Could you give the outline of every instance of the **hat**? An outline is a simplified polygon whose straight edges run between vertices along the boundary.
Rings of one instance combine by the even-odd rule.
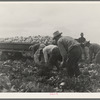
[[[58,36],[62,34],[63,33],[61,33],[58,31],[57,31],[53,33],[53,39],[54,39]]]
[[[40,44],[40,47],[38,48],[42,48],[41,49],[45,47],[45,45],[44,44]]]
[[[82,31],[80,35],[84,35],[84,33]]]

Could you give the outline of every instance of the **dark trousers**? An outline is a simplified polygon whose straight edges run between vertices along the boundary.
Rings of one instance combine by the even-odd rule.
[[[62,59],[60,52],[58,48],[54,48],[51,53],[50,55],[49,53],[49,59],[48,63],[51,69],[52,69],[53,66],[56,66],[59,71],[59,65],[58,61],[61,61]]]
[[[78,63],[81,58],[82,51],[80,46],[74,46],[69,52],[67,62],[66,60],[66,64],[68,76],[73,77],[75,74],[76,78],[80,73],[78,65]]]

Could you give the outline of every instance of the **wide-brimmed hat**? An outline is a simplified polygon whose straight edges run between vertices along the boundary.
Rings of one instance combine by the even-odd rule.
[[[53,33],[53,39],[54,39],[58,36],[62,34],[63,33],[61,33],[58,31],[57,31]]]
[[[39,48],[41,48],[41,49],[45,47],[45,44],[40,44]]]

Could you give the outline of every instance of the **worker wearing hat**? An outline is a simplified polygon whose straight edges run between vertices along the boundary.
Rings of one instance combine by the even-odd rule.
[[[82,56],[83,54],[82,58],[82,60],[84,56],[84,60],[88,58],[87,57],[86,50],[84,49],[86,49],[84,45],[84,44],[86,40],[84,37],[84,33],[82,32],[81,31],[80,38],[79,37],[78,41],[80,44],[82,48]]]
[[[80,73],[78,65],[78,61],[80,60],[82,52],[81,49],[80,45],[76,40],[69,36],[61,36],[61,34],[63,34],[58,31],[57,31],[53,33],[53,39],[56,41],[61,54],[62,58],[61,66],[64,67],[68,68],[67,69],[67,72],[68,76],[72,77],[75,76],[77,77]]]
[[[84,33],[81,33],[80,35],[81,37],[77,40],[79,40],[79,44],[80,42],[81,44],[85,42],[86,40],[84,37]]]
[[[32,52],[31,56],[33,57],[35,53],[39,48],[40,47],[40,43],[36,43],[36,44],[30,46],[29,49],[33,51]]]

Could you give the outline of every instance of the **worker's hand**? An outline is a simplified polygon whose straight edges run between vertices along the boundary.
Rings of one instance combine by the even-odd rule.
[[[65,66],[65,62],[63,60],[60,64],[60,68],[66,67]]]
[[[45,66],[48,66],[48,62],[45,62]]]

